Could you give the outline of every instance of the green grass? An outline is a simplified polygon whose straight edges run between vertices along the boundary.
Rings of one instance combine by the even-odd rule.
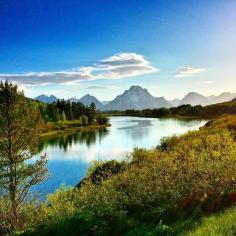
[[[235,207],[228,209],[218,214],[213,215],[208,217],[203,217],[197,225],[190,231],[179,234],[182,236],[232,236],[236,235],[236,207]]]

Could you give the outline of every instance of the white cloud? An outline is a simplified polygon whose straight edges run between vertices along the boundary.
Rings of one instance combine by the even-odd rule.
[[[93,66],[85,67],[81,67],[69,70],[53,72],[33,72],[18,74],[0,74],[0,79],[5,80],[9,80],[13,81],[17,83],[31,85],[43,85],[65,83],[73,83],[86,80],[107,79],[117,79],[134,76],[141,75],[158,71],[158,69],[152,66],[142,55],[134,53],[120,53],[104,59],[97,64]]]
[[[177,69],[176,76],[177,77],[187,77],[192,76],[199,73],[206,71],[206,69],[204,68],[200,68],[184,67],[180,67]]]

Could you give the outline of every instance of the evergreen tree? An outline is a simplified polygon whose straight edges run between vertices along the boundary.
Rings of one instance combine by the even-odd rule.
[[[66,119],[66,115],[64,111],[63,111],[61,116],[61,120],[64,121],[68,120]]]
[[[81,124],[84,126],[89,124],[88,119],[89,118],[85,115],[82,115],[80,118]]]
[[[96,107],[95,103],[91,103],[91,104],[88,110],[88,120],[90,124],[94,121],[96,113]]]

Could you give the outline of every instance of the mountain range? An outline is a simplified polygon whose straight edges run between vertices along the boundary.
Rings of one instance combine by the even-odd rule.
[[[95,96],[88,94],[79,99],[72,97],[74,98],[67,99],[73,102],[81,102],[86,105],[89,106],[92,102],[96,104],[97,109],[105,111],[112,110],[122,110],[133,109],[140,110],[150,108],[157,108],[164,107],[168,108],[170,107],[177,106],[185,104],[198,105],[208,105],[222,102],[229,101],[236,98],[236,93],[224,92],[217,96],[214,95],[210,96],[205,96],[195,92],[190,92],[183,97],[182,99],[178,99],[168,100],[163,97],[156,97],[150,94],[147,89],[143,88],[140,86],[132,86],[127,90],[125,90],[122,94],[117,96],[116,98],[111,101],[102,102],[98,100]],[[53,95],[49,96],[45,95],[40,95],[34,99],[46,103],[53,103],[59,99]]]

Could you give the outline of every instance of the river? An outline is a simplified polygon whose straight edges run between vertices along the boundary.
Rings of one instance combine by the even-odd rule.
[[[71,135],[62,135],[58,137],[48,138],[43,141],[40,145],[40,152],[34,157],[36,158],[40,155],[47,153],[48,159],[48,167],[50,178],[45,182],[39,185],[34,188],[44,197],[46,194],[54,192],[62,184],[73,186],[77,184],[85,175],[89,164],[94,160],[109,160],[113,159],[120,160],[124,159],[135,147],[152,148],[159,144],[162,137],[176,134],[177,135],[184,133],[190,130],[195,130],[204,125],[207,121],[203,120],[174,119],[172,118],[163,119],[149,118],[142,118],[123,116],[113,116],[115,117],[110,117],[111,127],[99,131],[91,132],[81,132]]]

